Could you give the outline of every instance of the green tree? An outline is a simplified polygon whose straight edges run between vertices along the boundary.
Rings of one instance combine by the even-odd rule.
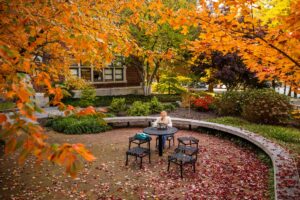
[[[136,40],[137,48],[136,58],[143,64],[140,74],[144,81],[145,91],[145,95],[149,95],[151,86],[161,67],[167,68],[178,63],[178,60],[184,60],[180,58],[183,53],[182,46],[185,45],[185,41],[190,40],[196,37],[198,32],[198,29],[191,27],[186,27],[182,30],[173,28],[170,24],[170,18],[164,18],[164,15],[161,15],[162,12],[168,12],[171,10],[175,10],[182,8],[192,7],[192,3],[185,1],[168,0],[163,3],[156,1],[152,2],[152,1],[145,3],[144,7],[141,7],[138,16],[133,16],[136,18],[135,21],[130,20],[130,31],[133,37]],[[124,17],[132,17],[130,10],[124,14]]]

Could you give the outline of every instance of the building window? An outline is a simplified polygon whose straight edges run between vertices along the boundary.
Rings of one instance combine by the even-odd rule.
[[[122,68],[116,68],[115,71],[115,81],[123,81],[124,79],[124,69]]]
[[[79,72],[78,68],[71,68],[70,71],[72,76],[75,76],[79,77]]]
[[[113,68],[105,68],[104,71],[104,75],[105,81],[113,81]]]
[[[92,80],[95,82],[103,82],[103,71],[98,71],[94,70],[93,73],[94,78],[93,76],[94,79]]]
[[[86,80],[87,81],[91,81],[91,68],[81,68],[81,78]]]
[[[93,67],[89,65],[84,65],[80,63],[79,62],[76,66],[75,64],[70,66],[70,71],[71,75],[80,77],[81,78],[87,81],[93,82],[96,83],[103,83],[108,82],[106,83],[115,82],[125,82],[126,80],[126,66],[121,64],[123,63],[119,61],[117,62],[115,61],[103,69],[93,69]],[[88,63],[83,63],[86,64],[90,64]]]

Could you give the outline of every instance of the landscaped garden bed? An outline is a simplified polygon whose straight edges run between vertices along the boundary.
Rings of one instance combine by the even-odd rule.
[[[174,102],[179,101],[181,100],[181,96],[176,94],[172,95],[164,94],[157,94],[153,95],[146,96],[142,95],[128,95],[110,96],[106,96],[96,97],[95,100],[88,105],[81,104],[80,99],[76,98],[67,98],[62,101],[66,104],[82,107],[93,106],[97,107],[104,106],[109,106],[114,98],[125,98],[126,102],[126,104],[131,104],[135,101],[150,102],[153,97],[157,97],[160,102],[166,103],[170,103]]]

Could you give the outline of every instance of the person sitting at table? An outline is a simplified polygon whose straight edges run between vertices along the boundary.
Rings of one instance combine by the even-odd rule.
[[[159,116],[153,124],[153,127],[158,127],[159,124],[164,124],[168,127],[172,127],[172,121],[170,117],[168,115],[166,111],[162,111],[160,114],[160,118]],[[165,143],[167,136],[163,136],[162,139],[162,143],[164,149]]]

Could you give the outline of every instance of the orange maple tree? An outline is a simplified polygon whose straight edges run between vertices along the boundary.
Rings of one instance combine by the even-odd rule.
[[[237,52],[243,59],[251,71],[256,72],[257,76],[262,80],[277,80],[286,83],[291,86],[294,91],[298,90],[300,82],[300,51],[299,14],[300,0],[295,0],[291,1],[287,14],[274,16],[273,19],[278,23],[270,25],[262,23],[259,17],[253,14],[260,11],[260,1],[254,0],[239,0],[209,1],[201,0],[198,5],[194,5],[194,8],[184,9],[166,9],[164,4],[159,0],[155,0],[150,3],[156,5],[155,10],[160,19],[156,24],[165,23],[170,24],[175,30],[179,30],[183,34],[188,34],[191,27],[199,27],[199,33],[198,39],[191,41],[188,50],[192,51],[194,55],[194,60],[199,55],[204,53],[207,55],[216,50],[224,53]],[[156,30],[152,28],[149,30]]]
[[[66,166],[66,172],[75,177],[78,166],[78,155],[91,162],[96,158],[81,144],[73,144],[51,145],[46,142],[47,137],[42,127],[36,123],[35,112],[44,112],[34,102],[35,91],[33,86],[46,88],[46,95],[52,95],[53,99],[51,103],[62,108],[66,107],[60,102],[63,96],[62,91],[55,83],[62,75],[69,75],[69,66],[73,63],[84,62],[88,61],[92,65],[99,68],[110,62],[115,54],[129,54],[132,44],[130,37],[126,35],[128,27],[119,23],[118,13],[128,6],[127,2],[107,0],[97,2],[89,0],[85,1],[1,1],[0,6],[0,33],[0,86],[1,98],[15,101],[19,112],[14,112],[11,116],[0,114],[0,120],[1,128],[0,139],[5,140],[5,152],[10,153],[20,149],[19,161],[22,163],[32,153],[38,160],[47,159],[55,163]],[[38,58],[43,58],[43,62],[37,62]]]
[[[288,15],[278,16],[274,16],[279,23],[273,27],[266,24],[262,24],[261,20],[253,14],[253,9],[261,9],[257,6],[260,1],[249,1],[239,0],[237,1],[224,1],[214,2],[212,7],[207,7],[206,3],[202,0],[201,8],[191,17],[191,21],[197,21],[202,31],[197,40],[191,42],[190,49],[197,55],[204,52],[209,53],[215,50],[221,51],[225,53],[232,52],[238,52],[250,70],[254,71],[261,80],[276,80],[288,83],[294,91],[299,90],[300,78],[300,53],[299,13],[300,1],[296,0],[291,2]]]

